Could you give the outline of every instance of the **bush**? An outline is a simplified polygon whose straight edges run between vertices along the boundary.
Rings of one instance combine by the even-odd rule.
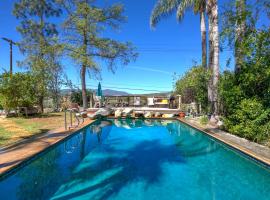
[[[230,132],[239,136],[242,137],[252,140],[256,142],[262,142],[266,140],[269,136],[270,120],[270,109],[264,109],[263,104],[259,101],[255,99],[245,99],[240,102],[240,103],[238,107],[236,108],[235,113],[225,118],[225,125],[226,129]]]
[[[208,89],[207,84],[208,86],[208,81],[210,76],[210,72],[204,68],[200,66],[194,66],[182,76],[176,83],[176,93],[177,93],[182,95],[183,103],[190,103],[195,101],[196,103],[200,103],[202,107],[203,111],[207,112],[208,106],[208,98],[207,93]]]
[[[21,106],[27,107],[32,106],[37,102],[36,95],[36,87],[35,80],[32,74],[28,73],[19,73],[13,74],[12,78],[9,77],[11,76],[7,73],[3,73],[5,74],[0,75],[0,104],[4,109],[8,111],[12,109],[16,109],[18,107],[23,107]]]
[[[71,97],[71,101],[72,103],[76,103],[80,105],[83,105],[82,95],[82,91],[80,90],[74,90],[76,91],[72,91]],[[87,97],[87,102],[89,102],[91,97],[91,91],[87,90],[87,95],[86,93]]]
[[[200,124],[205,125],[209,122],[207,121],[209,121],[207,116],[204,116],[200,117]]]

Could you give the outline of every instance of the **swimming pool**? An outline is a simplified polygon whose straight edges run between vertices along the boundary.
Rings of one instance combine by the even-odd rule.
[[[98,121],[80,131],[61,143],[53,147],[24,166],[17,169],[11,174],[0,180],[0,199],[53,199],[57,200],[68,199],[87,199],[142,200],[205,199],[216,199],[220,200],[227,199],[258,199],[262,200],[270,198],[270,170],[245,156],[229,148],[206,135],[176,120],[112,120]]]

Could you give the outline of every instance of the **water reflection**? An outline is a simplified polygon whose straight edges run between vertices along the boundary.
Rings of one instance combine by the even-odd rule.
[[[85,157],[90,152],[109,135],[111,128],[111,121],[101,121],[94,124],[93,130],[92,132],[92,127],[84,129],[82,131],[55,148],[54,148],[21,169],[16,173],[8,177],[0,182],[1,199],[47,199],[54,194],[59,186],[64,182],[68,180],[73,170]],[[94,131],[99,129],[98,133]]]
[[[119,128],[123,128],[127,129],[136,128],[148,127],[157,126],[167,126],[169,124],[173,124],[177,121],[168,120],[164,120],[142,119],[133,119],[130,118],[126,119],[117,119],[113,120],[114,125]]]

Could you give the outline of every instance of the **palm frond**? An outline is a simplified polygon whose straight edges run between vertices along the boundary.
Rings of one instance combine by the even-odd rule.
[[[191,8],[199,1],[201,0],[182,0],[177,9],[177,18],[180,22],[183,19],[185,12],[188,8]]]
[[[153,10],[150,19],[150,25],[152,28],[156,26],[162,18],[168,17],[170,15],[176,10],[179,5],[181,1],[182,0],[158,0],[158,1]]]

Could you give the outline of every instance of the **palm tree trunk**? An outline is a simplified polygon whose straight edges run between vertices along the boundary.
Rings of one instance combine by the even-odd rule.
[[[204,12],[200,12],[200,22],[201,34],[202,50],[202,66],[205,68],[207,68],[207,51],[206,34],[206,29],[205,18],[205,14]]]
[[[235,34],[236,32],[235,39],[235,72],[237,73],[240,71],[241,67],[241,63],[243,59],[243,54],[240,46],[242,42],[246,27],[245,19],[244,15],[245,15],[246,0],[236,0],[236,10],[237,16],[236,27]]]
[[[217,0],[213,0],[212,15],[213,25],[212,29],[213,33],[213,50],[214,48],[213,57],[213,100],[213,114],[218,114],[218,88],[219,70],[219,38],[218,19],[218,4]]]
[[[211,83],[211,102],[212,114],[216,115],[217,113],[218,115],[218,89],[219,69],[219,40],[218,19],[218,4],[217,0],[209,0],[208,3],[209,19],[209,26],[210,30],[209,30],[211,37],[210,42],[211,40],[211,46],[210,55],[211,59],[210,68],[212,72]]]
[[[213,39],[212,34],[212,22],[211,9],[210,11],[208,6],[207,8],[208,20],[208,24],[209,40],[209,54],[208,59],[209,57],[208,66],[209,71],[210,69],[211,75],[211,76],[208,83],[208,100],[210,104],[210,109],[212,113],[212,97],[213,97],[212,93],[212,81],[213,63],[213,51],[214,53],[213,46]]]

